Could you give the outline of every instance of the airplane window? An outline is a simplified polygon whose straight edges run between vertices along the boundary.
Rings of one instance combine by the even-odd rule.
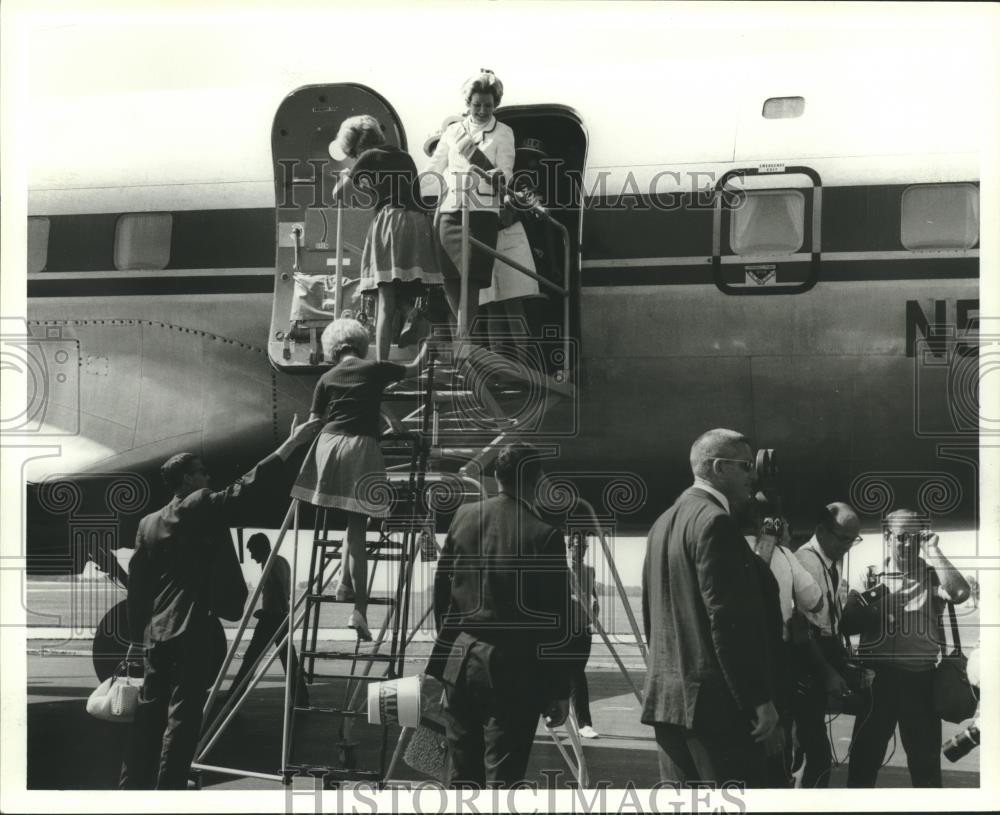
[[[114,259],[116,269],[121,271],[130,270],[164,269],[169,262],[172,224],[172,216],[168,213],[140,213],[122,215],[118,220],[116,226]]]
[[[795,97],[776,97],[765,100],[762,111],[762,116],[767,119],[797,118],[803,115],[805,106],[805,97],[797,96]]]
[[[43,271],[47,265],[50,222],[47,217],[28,217],[28,243],[27,272],[30,274]]]
[[[974,247],[979,238],[979,189],[971,184],[912,185],[903,192],[901,211],[901,241],[904,247],[911,250],[946,249],[968,249]]]
[[[733,211],[730,230],[730,244],[733,252],[740,255],[767,254],[793,254],[802,247],[804,232],[805,198],[799,190],[747,190],[745,204]]]

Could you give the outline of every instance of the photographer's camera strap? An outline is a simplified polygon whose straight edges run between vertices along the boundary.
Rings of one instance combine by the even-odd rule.
[[[946,604],[949,617],[952,636],[952,644],[954,653],[961,655],[962,651],[960,635],[954,603],[948,600]],[[942,636],[942,654],[948,657],[947,643]]]
[[[826,589],[826,594],[830,627],[832,634],[835,638],[840,638],[840,630],[839,626],[841,610],[839,604],[839,575],[834,564],[832,568],[828,568],[820,555],[816,550],[810,548],[805,550],[814,555],[818,561],[825,575]]]

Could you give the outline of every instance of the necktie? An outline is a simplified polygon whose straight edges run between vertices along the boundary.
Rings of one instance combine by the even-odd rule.
[[[838,634],[840,611],[840,591],[839,593],[840,578],[836,563],[830,566],[829,572],[832,586],[832,616],[834,624],[834,634]]]

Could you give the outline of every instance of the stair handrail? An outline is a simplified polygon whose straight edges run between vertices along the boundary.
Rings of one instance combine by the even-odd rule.
[[[513,259],[471,236],[468,196],[461,196],[461,262],[460,266],[461,290],[459,312],[457,316],[457,328],[459,340],[468,339],[469,327],[465,305],[468,301],[469,269],[472,248],[476,248],[501,261],[520,273],[529,277],[563,298],[563,358],[561,370],[563,382],[570,382],[570,339],[569,335],[571,275],[570,253],[571,245],[568,229],[539,204],[531,207],[533,214],[557,229],[563,245],[563,287],[521,265]],[[519,200],[523,200],[519,193],[507,186],[506,194]]]

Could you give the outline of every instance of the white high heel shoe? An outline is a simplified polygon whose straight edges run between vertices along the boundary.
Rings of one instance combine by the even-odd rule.
[[[372,641],[373,637],[367,623],[366,617],[359,610],[353,610],[348,621],[348,627],[356,630],[359,640],[367,642]]]

